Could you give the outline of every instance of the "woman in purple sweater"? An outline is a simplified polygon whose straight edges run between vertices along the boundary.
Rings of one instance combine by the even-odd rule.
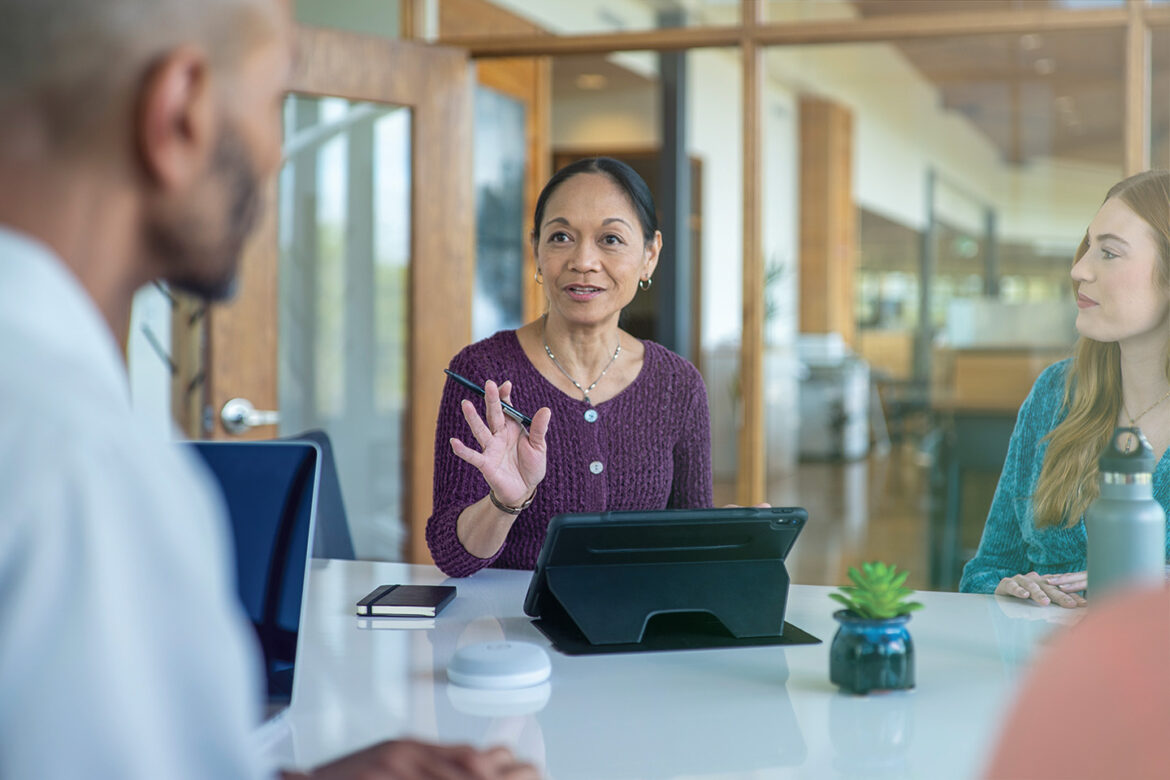
[[[549,308],[544,316],[514,331],[502,331],[461,351],[450,363],[451,370],[485,387],[486,398],[481,400],[449,378],[444,391],[437,423],[433,513],[426,527],[427,542],[436,564],[450,576],[466,576],[486,567],[533,568],[551,517],[561,513],[705,507],[712,506],[709,415],[703,379],[690,363],[656,343],[637,339],[619,328],[619,316],[638,291],[650,288],[662,243],[648,186],[628,165],[607,157],[577,161],[556,173],[537,199],[533,235],[537,282],[544,286]],[[501,400],[534,418],[529,429],[502,413]],[[470,433],[479,447],[461,441]]]

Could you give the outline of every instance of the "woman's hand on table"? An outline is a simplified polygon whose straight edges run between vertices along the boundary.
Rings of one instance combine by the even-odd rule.
[[[1074,593],[1086,590],[1087,586],[1087,571],[1075,572],[1051,575],[1046,575],[1046,578],[1049,583],[1058,587],[1066,593]]]
[[[489,380],[484,383],[486,421],[480,417],[470,400],[463,400],[461,406],[465,419],[481,449],[477,451],[453,437],[450,441],[453,453],[479,470],[495,496],[501,503],[511,506],[519,506],[528,499],[545,476],[547,449],[546,435],[552,412],[546,407],[537,411],[527,432],[520,423],[505,415],[500,402],[510,403],[511,382],[507,381],[498,387],[494,381]]]
[[[1086,573],[1082,571],[1052,575],[1041,575],[1035,571],[1003,578],[995,589],[994,594],[1034,601],[1042,605],[1054,604],[1067,608],[1083,607],[1087,604],[1086,600],[1076,592],[1085,588],[1087,584]]]

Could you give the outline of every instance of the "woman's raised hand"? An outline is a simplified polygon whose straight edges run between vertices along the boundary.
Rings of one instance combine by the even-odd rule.
[[[1087,584],[1086,572],[1078,572],[1053,575],[1040,575],[1034,571],[1027,574],[1022,574],[1003,578],[993,593],[1034,601],[1043,606],[1052,603],[1068,608],[1086,606],[1086,600],[1075,591],[1084,589]]]
[[[528,499],[545,476],[547,448],[545,435],[551,418],[551,412],[546,406],[537,411],[527,432],[520,423],[504,414],[500,401],[510,403],[511,382],[507,381],[498,386],[491,379],[484,383],[486,421],[480,417],[470,400],[462,400],[461,408],[472,433],[481,448],[479,452],[453,437],[450,441],[453,453],[480,471],[498,501],[509,506],[519,506]]]

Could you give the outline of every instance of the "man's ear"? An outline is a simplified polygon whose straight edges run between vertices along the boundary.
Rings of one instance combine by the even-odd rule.
[[[202,174],[214,145],[215,110],[207,54],[196,47],[187,46],[171,50],[148,74],[139,90],[134,132],[136,150],[143,165],[146,177],[154,184],[166,190],[182,189]]]

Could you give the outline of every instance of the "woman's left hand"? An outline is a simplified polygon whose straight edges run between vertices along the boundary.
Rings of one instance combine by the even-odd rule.
[[[1085,599],[1075,592],[1066,592],[1058,585],[1051,583],[1052,578],[1070,576],[1084,573],[1073,573],[1057,575],[1041,575],[1032,570],[1032,572],[1002,578],[994,591],[996,595],[1009,596],[1026,600],[1030,600],[1042,605],[1054,604],[1067,608],[1083,607],[1086,603]]]
[[[1087,587],[1087,571],[1064,573],[1046,576],[1045,578],[1049,584],[1057,587],[1062,591],[1066,593],[1073,593],[1084,591]]]
[[[464,416],[482,451],[478,451],[453,438],[450,443],[455,454],[479,470],[498,500],[509,505],[519,505],[529,498],[545,476],[547,447],[545,435],[551,418],[551,411],[545,407],[536,412],[527,431],[517,422],[503,413],[501,401],[509,404],[512,385],[508,380],[498,387],[494,381],[485,381],[485,399],[486,421],[482,419],[470,401],[464,400],[461,405]]]

